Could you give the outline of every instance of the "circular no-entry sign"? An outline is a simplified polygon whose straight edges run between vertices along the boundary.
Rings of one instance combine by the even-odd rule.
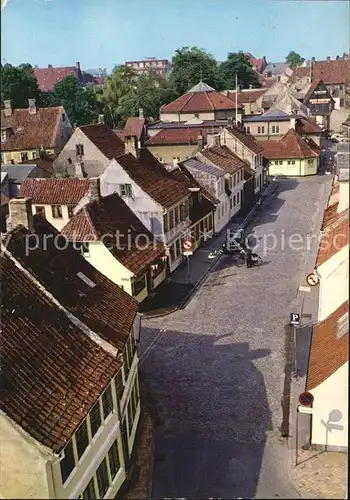
[[[314,400],[314,396],[309,392],[304,392],[299,395],[299,403],[303,406],[311,406]]]
[[[192,241],[190,240],[185,240],[183,243],[183,249],[188,251],[192,249]]]
[[[309,273],[306,279],[307,283],[311,286],[315,286],[319,283],[319,279],[317,275],[314,273]]]

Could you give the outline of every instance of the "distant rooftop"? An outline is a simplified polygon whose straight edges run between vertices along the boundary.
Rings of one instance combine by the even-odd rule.
[[[216,90],[202,81],[201,81],[193,87],[187,91],[187,93],[194,92],[204,92],[202,91],[209,92],[216,92]]]

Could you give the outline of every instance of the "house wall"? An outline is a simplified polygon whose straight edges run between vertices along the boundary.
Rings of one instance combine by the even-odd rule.
[[[312,420],[312,430],[311,441],[313,445],[318,445],[346,449],[348,448],[348,363],[346,363],[321,384],[311,391],[314,397]]]
[[[56,151],[57,152],[61,151],[64,147],[65,145],[71,137],[73,133],[73,128],[66,113],[62,113],[60,117],[56,135],[55,139]]]
[[[215,114],[213,110],[212,112],[186,113],[160,113],[160,120],[166,122],[185,122],[192,119],[197,118],[203,120],[215,120]]]
[[[273,160],[269,160],[268,167],[268,171],[270,176],[278,175],[293,176],[301,176],[316,175],[318,166],[319,158],[313,158],[309,160],[313,163],[308,163],[308,159]],[[278,161],[278,164],[274,163]],[[282,164],[279,163],[282,162]],[[290,162],[290,164],[287,163]]]
[[[348,284],[349,282],[349,245],[347,245],[341,249],[334,255],[317,268],[317,272],[320,277],[319,292],[319,301],[318,320],[323,321],[339,307],[348,300],[349,296]]]
[[[50,490],[46,470],[46,464],[51,458],[49,452],[40,451],[40,449],[36,442],[26,433],[6,416],[3,412],[0,416],[0,435],[1,439],[0,454],[0,494],[1,498],[54,498]]]
[[[2,155],[3,163],[6,164],[15,163],[13,164],[21,163],[22,159],[21,154],[27,154],[28,158],[28,160],[33,160],[38,158],[38,149],[23,149],[25,150],[11,151],[2,151]],[[56,151],[51,148],[47,149],[45,149],[45,152],[49,154],[53,154],[58,151]],[[39,145],[38,148],[40,147]]]
[[[61,205],[62,213],[62,218],[53,218],[52,214],[51,205],[41,204],[32,204],[32,209],[33,215],[37,213],[36,210],[37,207],[44,207],[45,217],[47,221],[51,224],[59,231],[61,231],[65,225],[69,222],[70,219],[68,213],[68,206],[66,205]]]
[[[76,144],[82,144],[84,147],[83,167],[86,173],[87,177],[93,177],[101,175],[110,163],[111,160],[104,156],[100,151],[87,137],[79,128],[77,128],[56,159],[53,164],[55,172],[59,174],[68,174],[69,176],[76,177],[76,169],[75,165],[77,161],[76,148]]]
[[[147,149],[162,163],[173,164],[174,157],[178,161],[183,161],[188,158],[196,154],[198,149],[198,144],[193,144],[191,145],[161,145],[147,146]],[[198,130],[198,134],[200,133]]]
[[[290,120],[282,121],[265,121],[263,120],[258,122],[254,121],[255,122],[245,121],[243,117],[244,127],[249,127],[249,133],[255,136],[256,139],[261,140],[276,139],[286,134],[290,128]],[[273,126],[279,128],[274,130],[279,130],[279,132],[274,132],[273,134]],[[262,132],[262,128],[264,128],[264,133]]]

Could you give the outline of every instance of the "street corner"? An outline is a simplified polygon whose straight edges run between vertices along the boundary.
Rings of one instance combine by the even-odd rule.
[[[348,461],[346,453],[334,452],[318,451],[312,449],[308,450],[300,450],[300,456],[298,465],[294,466],[292,471],[291,478],[295,487],[301,498],[310,499],[347,499],[347,493]]]

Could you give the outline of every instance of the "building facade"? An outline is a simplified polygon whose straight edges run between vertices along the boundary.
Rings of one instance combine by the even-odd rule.
[[[143,60],[135,61],[129,61],[125,62],[126,67],[130,67],[139,74],[144,74],[151,70],[158,74],[161,78],[166,79],[171,69],[171,63],[166,59],[157,59],[154,57],[150,57]]]

